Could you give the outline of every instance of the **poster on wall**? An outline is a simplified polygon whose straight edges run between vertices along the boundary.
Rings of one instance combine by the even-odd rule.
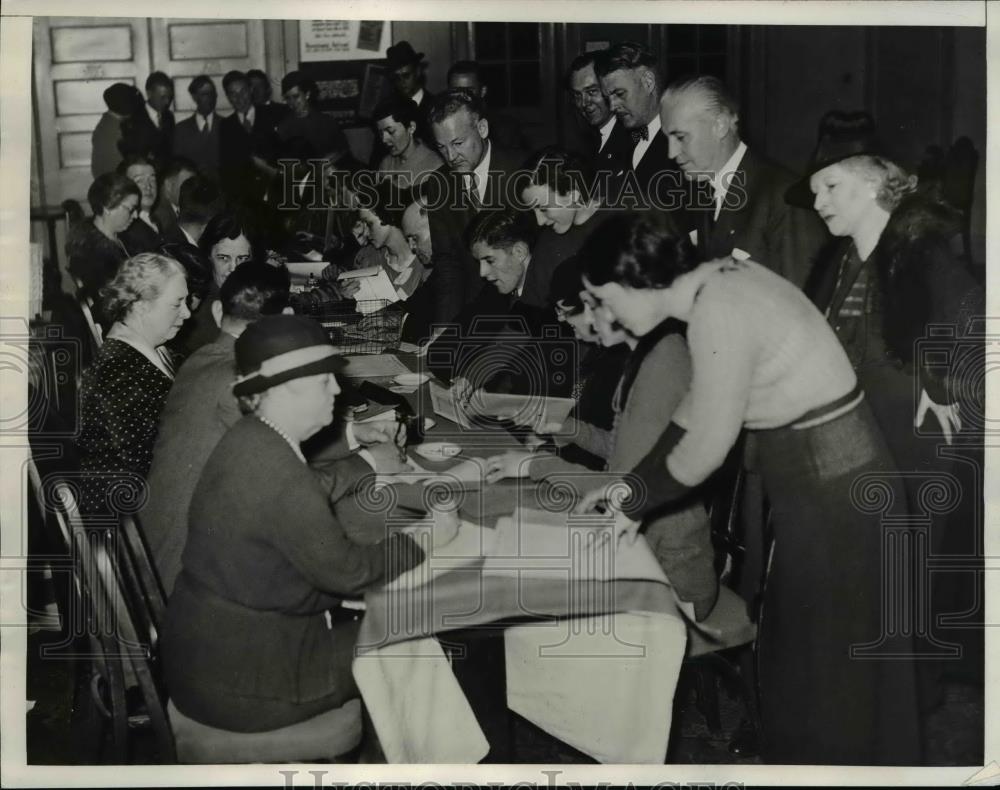
[[[391,43],[391,22],[382,20],[369,21],[347,20],[299,20],[300,62],[311,62],[349,60],[371,60],[384,58]]]

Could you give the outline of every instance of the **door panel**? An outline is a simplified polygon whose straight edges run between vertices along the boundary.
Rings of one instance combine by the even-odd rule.
[[[217,112],[225,116],[233,110],[222,89],[222,76],[232,69],[245,70],[265,67],[264,22],[258,20],[154,19],[150,23],[152,38],[152,53],[156,68],[172,76],[175,82],[175,112],[179,121],[192,114],[196,108],[187,88],[193,78],[203,74],[213,78],[218,94]]]
[[[43,203],[57,203],[66,198],[84,201],[91,181],[90,165],[91,133],[105,110],[102,94],[105,88],[118,81],[141,85],[149,71],[150,55],[147,21],[134,19],[54,17],[34,19],[34,77],[38,116],[41,168],[44,179]]]

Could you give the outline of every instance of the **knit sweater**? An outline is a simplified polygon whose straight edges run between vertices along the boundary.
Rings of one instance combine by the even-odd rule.
[[[743,426],[754,430],[788,425],[810,410],[826,404],[850,392],[857,382],[850,362],[827,321],[798,288],[755,262],[745,261],[722,265],[706,279],[696,296],[689,319],[687,336],[693,369],[692,385],[673,420],[688,431],[666,459],[669,472],[680,482],[694,487],[721,465]]]

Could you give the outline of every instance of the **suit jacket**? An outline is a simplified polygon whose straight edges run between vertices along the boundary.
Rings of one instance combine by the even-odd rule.
[[[122,121],[110,112],[105,112],[99,121],[92,134],[92,154],[91,169],[93,178],[114,171],[123,158],[118,146],[120,140],[122,136]]]
[[[630,133],[617,119],[605,145],[599,148],[601,140],[599,132],[594,135],[593,162],[595,173],[609,172],[602,196],[616,195],[620,192],[625,172],[632,169],[631,164],[631,158],[634,146]]]
[[[119,142],[119,150],[125,156],[132,154],[141,154],[152,158],[157,167],[163,167],[171,157],[173,150],[173,136],[175,129],[175,120],[173,112],[169,109],[162,111],[160,119],[160,128],[156,127],[143,106],[136,114],[122,122],[122,138]]]
[[[222,117],[213,112],[211,132],[203,133],[199,129],[194,115],[178,123],[174,131],[173,150],[174,155],[186,158],[195,163],[202,174],[218,179],[220,160],[220,146]]]
[[[156,252],[163,242],[161,235],[142,219],[136,217],[125,230],[119,234],[119,238],[131,255],[147,252]]]
[[[728,256],[734,248],[745,251],[756,261],[776,272],[800,287],[804,286],[815,264],[820,250],[830,237],[815,211],[791,206],[785,202],[784,194],[796,179],[792,174],[748,149],[744,155],[721,208],[718,220],[711,222],[713,208],[698,209],[691,212],[698,235],[698,248],[705,260]]]
[[[685,208],[688,204],[691,186],[669,155],[669,145],[666,135],[659,133],[654,136],[636,167],[631,164],[632,148],[627,155],[628,169],[624,175],[618,195],[608,195],[609,206],[619,204],[627,206],[637,201],[640,209],[647,207],[668,213],[678,231],[682,232],[688,225]]]
[[[450,170],[441,171],[446,178],[428,179],[425,183],[429,203],[432,207],[428,214],[433,253],[432,262],[433,302],[432,319],[433,323],[446,323],[454,320],[461,310],[476,297],[482,287],[479,266],[465,244],[465,230],[477,212],[469,204],[467,193],[461,187],[468,179],[459,179]],[[521,165],[520,155],[492,146],[490,172],[486,189],[486,205],[503,206],[503,193],[509,190],[504,186],[506,175],[515,172]]]
[[[153,219],[159,227],[161,239],[166,241],[168,232],[178,226],[178,215],[175,211],[169,200],[161,195],[155,206],[151,214]]]
[[[330,507],[331,485],[298,458],[285,439],[254,416],[246,416],[229,429],[211,452],[192,495],[182,569],[169,599],[161,643],[166,682],[176,706],[186,715],[211,726],[243,731],[271,730],[339,706],[357,692],[350,674],[354,632],[328,628],[324,612],[346,595],[359,595],[423,561],[423,553],[409,536],[397,532],[374,545],[360,546],[350,541]],[[339,480],[333,496],[343,495],[343,482]],[[245,711],[252,698],[254,715],[248,718]]]
[[[426,358],[427,368],[445,380],[461,376],[469,379],[474,387],[493,392],[569,397],[574,383],[577,352],[576,343],[565,324],[558,321],[552,309],[533,306],[525,299],[526,291],[519,297],[501,294],[492,286],[486,286],[458,315],[453,325],[430,346]]]
[[[220,177],[223,187],[231,197],[261,199],[268,188],[268,178],[254,166],[251,158],[255,155],[271,163],[276,161],[278,148],[277,127],[284,115],[273,105],[255,105],[253,126],[250,132],[245,129],[236,112],[222,119],[220,129]]]

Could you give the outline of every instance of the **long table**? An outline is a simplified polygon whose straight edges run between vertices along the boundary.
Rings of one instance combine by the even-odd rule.
[[[547,496],[535,485],[521,479],[464,492],[463,519],[478,518],[480,523],[465,521],[458,539],[442,549],[431,551],[429,533],[417,533],[429,556],[424,564],[385,588],[368,592],[353,671],[389,762],[462,763],[483,760],[499,735],[472,706],[468,673],[460,687],[454,677],[462,677],[462,654],[478,650],[469,633],[501,634],[504,678],[481,678],[503,690],[507,707],[579,750],[603,762],[664,762],[674,690],[686,642],[686,629],[671,588],[643,539],[631,545],[614,543],[606,527],[592,518],[568,516],[570,502]],[[468,431],[432,413],[427,392],[407,396],[416,411],[438,421],[426,440],[444,436],[462,447],[463,455],[481,457],[521,445],[504,431]],[[496,662],[480,661],[470,671],[496,672]],[[450,464],[431,464],[418,456],[420,464],[437,470]],[[417,360],[404,358],[410,368],[418,368]]]

